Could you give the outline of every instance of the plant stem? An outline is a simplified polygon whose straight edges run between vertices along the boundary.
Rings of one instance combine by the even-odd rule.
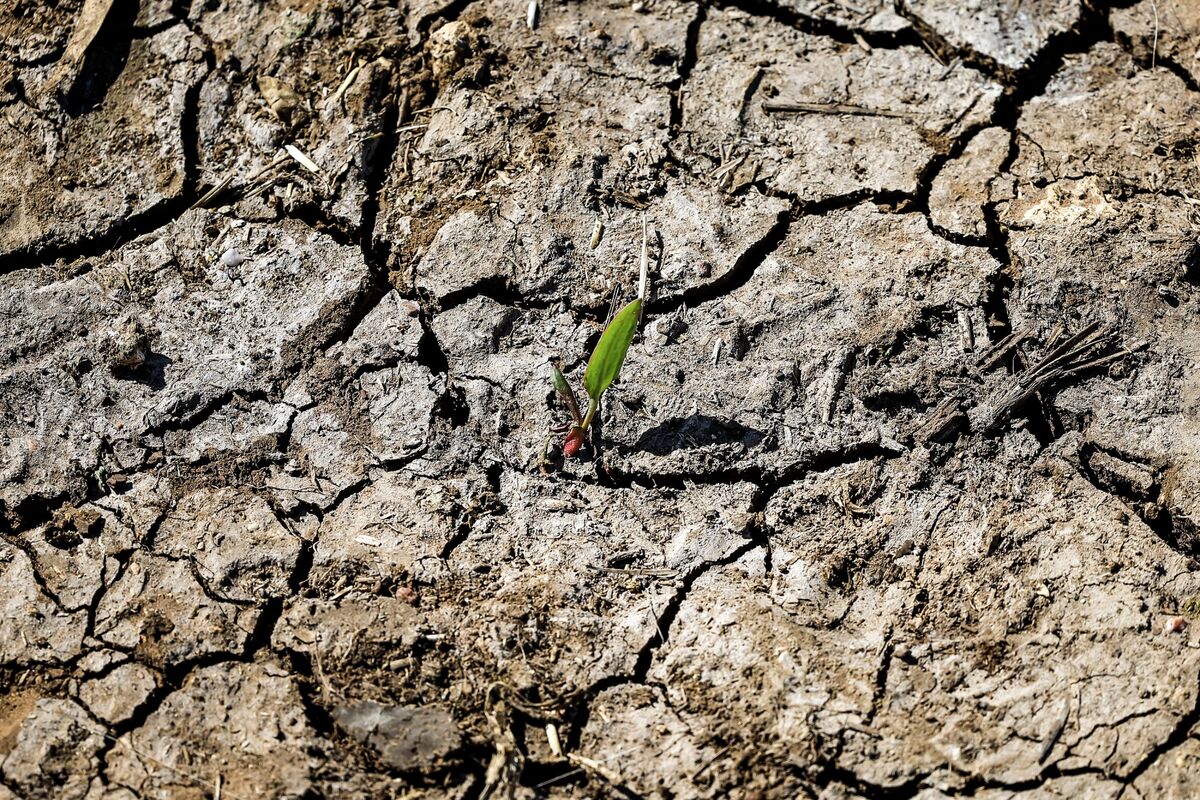
[[[592,422],[594,417],[598,410],[598,398],[590,398],[587,412],[580,426],[581,431],[586,431]]]

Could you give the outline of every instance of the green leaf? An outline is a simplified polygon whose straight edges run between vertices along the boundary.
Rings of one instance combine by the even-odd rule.
[[[624,362],[628,348],[636,332],[642,307],[642,299],[635,299],[616,314],[603,333],[593,352],[586,369],[584,379],[585,390],[593,400],[597,400],[600,396],[617,378]]]

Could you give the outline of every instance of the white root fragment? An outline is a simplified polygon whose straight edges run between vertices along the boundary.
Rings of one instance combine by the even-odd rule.
[[[548,723],[545,727],[549,747],[553,755],[559,758],[563,758],[563,753],[560,740],[556,726],[552,723]]]
[[[297,162],[310,171],[316,174],[320,174],[320,167],[306,155],[292,144],[288,144],[284,146],[285,151]]]
[[[527,25],[530,30],[536,30],[538,24],[540,12],[538,0],[529,0],[527,11],[527,16],[526,21]]]
[[[325,102],[325,107],[331,109],[337,106],[343,96],[354,82],[361,70],[361,66],[356,65],[348,73],[333,94],[328,97]]]

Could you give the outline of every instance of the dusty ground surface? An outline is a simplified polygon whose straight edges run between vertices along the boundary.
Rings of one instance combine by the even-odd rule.
[[[970,0],[545,2],[530,21],[524,1],[16,1],[0,12],[0,798],[481,798],[1182,798],[1200,796],[1200,6],[1191,0]],[[564,420],[547,380],[551,356],[578,382],[613,293],[633,293],[643,215],[651,224],[654,297],[596,439],[581,460],[541,459],[547,426]]]

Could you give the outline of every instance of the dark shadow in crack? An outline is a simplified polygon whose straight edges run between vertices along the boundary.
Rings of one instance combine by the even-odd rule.
[[[679,450],[692,449],[715,445],[738,444],[751,448],[759,444],[766,437],[762,432],[733,421],[698,413],[685,417],[678,417],[666,420],[643,433],[635,444],[635,449],[644,450],[659,456],[665,456]]]

